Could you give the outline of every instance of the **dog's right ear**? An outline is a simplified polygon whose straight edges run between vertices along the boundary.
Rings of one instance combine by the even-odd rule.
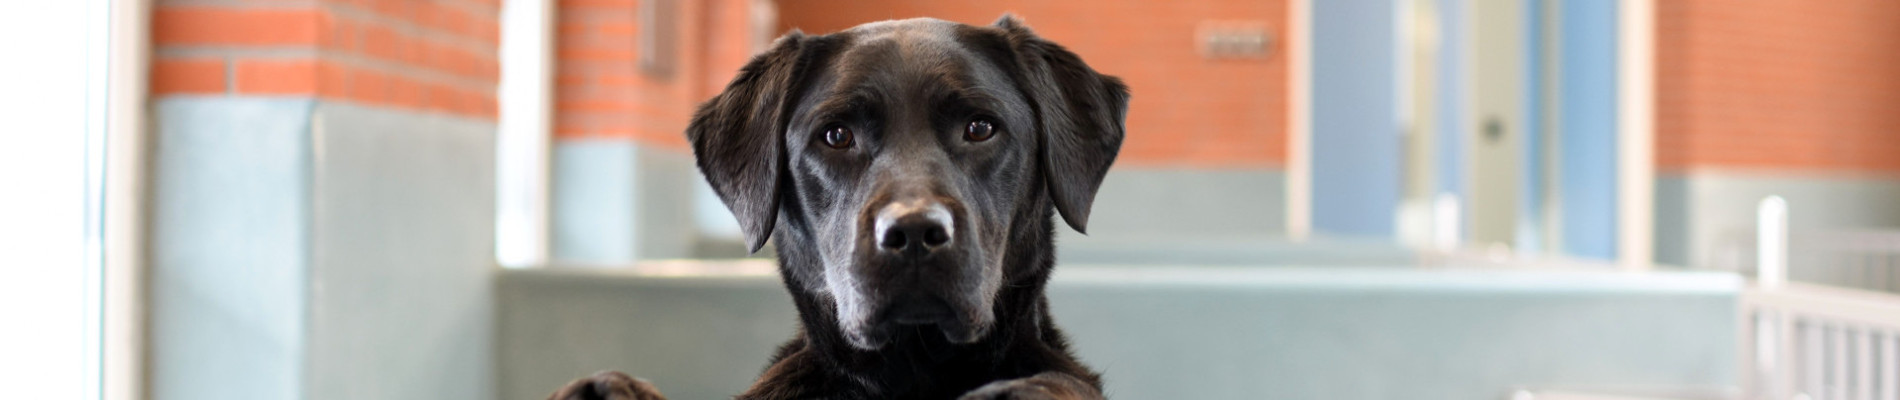
[[[756,252],[772,234],[779,205],[779,184],[785,161],[783,137],[789,111],[789,102],[809,39],[795,30],[776,41],[770,50],[754,58],[740,71],[723,92],[705,103],[698,109],[686,131],[700,170],[716,193],[734,215],[742,228],[749,251]]]
[[[1125,119],[1129,98],[1128,87],[1118,78],[1096,72],[1071,51],[1038,36],[1014,16],[1005,15],[992,26],[1002,30],[1015,52],[1025,93],[1036,106],[1042,143],[1042,165],[1055,208],[1072,229],[1085,234],[1093,199],[1115,158],[1125,134]]]

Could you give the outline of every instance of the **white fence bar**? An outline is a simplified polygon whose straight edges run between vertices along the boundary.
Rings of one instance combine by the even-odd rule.
[[[1786,201],[1778,196],[1769,196],[1761,201],[1758,207],[1757,252],[1758,267],[1757,272],[1757,282],[1763,290],[1776,290],[1787,282],[1788,255],[1787,249],[1788,237],[1788,207]]]
[[[1791,282],[1776,290],[1750,290],[1744,294],[1742,315],[1757,319],[1744,326],[1752,331],[1739,336],[1751,344],[1749,357],[1744,357],[1748,398],[1766,400],[1812,399],[1817,400],[1900,400],[1900,295],[1795,282]]]
[[[1849,400],[1847,393],[1848,383],[1847,379],[1849,375],[1847,371],[1849,355],[1847,348],[1847,327],[1839,324],[1835,324],[1831,326],[1829,342],[1832,353],[1829,374],[1828,398],[1838,400]]]
[[[1900,399],[1900,378],[1900,347],[1900,341],[1892,331],[1881,335],[1880,369],[1881,375],[1878,399],[1887,400],[1895,400]]]
[[[1873,400],[1873,356],[1871,334],[1868,329],[1859,329],[1854,332],[1854,344],[1853,355],[1855,372],[1853,398],[1863,400]]]

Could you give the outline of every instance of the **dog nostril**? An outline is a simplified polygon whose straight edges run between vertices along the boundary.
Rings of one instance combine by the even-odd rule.
[[[931,226],[924,233],[924,244],[929,247],[936,247],[941,246],[948,242],[950,238],[945,230],[939,226]]]
[[[893,229],[886,233],[880,242],[880,246],[888,249],[895,250],[901,249],[907,245],[908,239],[901,230]]]

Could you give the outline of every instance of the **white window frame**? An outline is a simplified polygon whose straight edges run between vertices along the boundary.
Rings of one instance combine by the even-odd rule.
[[[0,46],[29,58],[0,68],[0,117],[10,125],[0,133],[0,216],[0,298],[0,315],[5,317],[5,338],[0,341],[0,363],[0,398],[102,398],[105,360],[105,214],[110,100],[114,100],[110,69],[114,4],[107,0],[15,2],[0,7]]]

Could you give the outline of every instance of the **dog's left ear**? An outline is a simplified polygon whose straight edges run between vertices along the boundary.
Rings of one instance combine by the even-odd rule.
[[[1042,168],[1057,210],[1074,230],[1085,233],[1092,200],[1117,154],[1125,133],[1125,117],[1129,96],[1128,88],[1116,77],[1098,73],[1085,64],[1077,55],[1052,42],[1040,38],[1013,16],[1005,15],[992,26],[1003,30],[1015,54],[1023,89],[1036,106],[1042,149]]]
[[[773,232],[779,205],[779,185],[784,163],[783,134],[785,128],[788,101],[810,40],[800,32],[794,31],[777,40],[771,49],[751,60],[729,84],[725,90],[699,108],[686,131],[699,167],[713,189],[732,212],[741,226],[749,251],[756,252]]]

